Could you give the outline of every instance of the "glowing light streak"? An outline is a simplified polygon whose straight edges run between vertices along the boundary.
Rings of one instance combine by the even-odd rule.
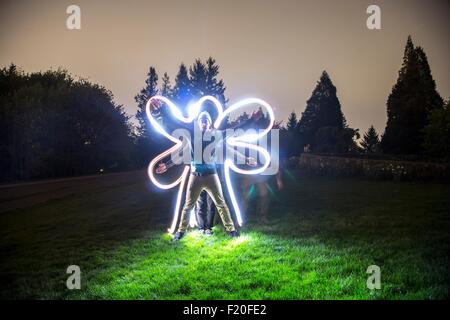
[[[182,146],[182,141],[172,136],[160,125],[151,112],[151,106],[153,102],[160,101],[167,105],[173,116],[184,123],[190,123],[197,117],[204,102],[209,101],[213,103],[218,112],[218,116],[213,126],[217,129],[221,126],[223,120],[232,112],[251,104],[256,104],[264,107],[268,113],[269,121],[269,125],[263,130],[258,133],[246,134],[235,137],[229,137],[225,139],[225,143],[232,147],[242,147],[254,150],[261,155],[260,160],[263,165],[255,169],[242,169],[236,166],[232,159],[226,159],[224,164],[225,178],[226,183],[237,219],[239,225],[242,226],[242,218],[230,176],[230,169],[237,173],[249,175],[259,174],[265,171],[270,164],[271,157],[268,151],[263,147],[253,144],[265,135],[272,129],[274,122],[274,114],[270,105],[263,100],[256,98],[250,98],[242,100],[232,105],[224,111],[220,102],[215,98],[211,96],[204,96],[196,102],[188,106],[188,117],[184,117],[181,111],[175,104],[165,97],[157,95],[150,98],[146,105],[146,113],[152,126],[161,134],[174,143],[174,145],[154,158],[149,164],[147,171],[150,180],[158,187],[162,189],[170,189],[178,185],[179,186],[172,224],[168,231],[172,234],[175,230],[183,192],[187,176],[190,170],[189,166],[185,166],[180,177],[171,183],[162,183],[158,181],[154,174],[154,169],[157,163],[172,153],[178,151]],[[191,210],[189,220],[191,227],[196,224],[195,216]]]

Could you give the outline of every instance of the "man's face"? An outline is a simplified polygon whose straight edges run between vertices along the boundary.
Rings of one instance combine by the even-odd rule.
[[[205,115],[203,115],[200,119],[199,123],[200,125],[200,129],[203,131],[209,130],[211,126],[211,124],[209,118]]]

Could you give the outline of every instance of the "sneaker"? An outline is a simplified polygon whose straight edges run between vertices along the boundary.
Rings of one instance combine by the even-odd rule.
[[[199,228],[198,231],[200,234],[204,234],[205,233],[205,229],[201,228]]]
[[[212,229],[205,229],[204,234],[207,236],[211,236],[213,233]]]
[[[233,238],[238,237],[239,235],[238,231],[235,230],[233,231],[228,232],[229,236]]]
[[[173,241],[178,241],[184,236],[184,232],[181,232],[177,231],[172,240]]]

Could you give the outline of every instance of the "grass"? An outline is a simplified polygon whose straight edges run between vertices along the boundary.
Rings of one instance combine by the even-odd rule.
[[[444,299],[449,297],[449,230],[450,186],[442,184],[328,179],[324,178],[291,177],[283,191],[273,195],[269,223],[260,223],[254,211],[246,215],[248,222],[240,238],[230,239],[218,224],[214,236],[207,238],[194,230],[178,243],[172,243],[165,231],[170,222],[173,194],[153,190],[142,172],[135,172],[122,177],[113,183],[105,176],[61,196],[22,208],[9,210],[0,214],[1,298],[64,299]],[[80,265],[82,273],[82,290],[66,289],[66,267],[71,264]],[[381,290],[368,290],[366,268],[373,263],[381,267]]]

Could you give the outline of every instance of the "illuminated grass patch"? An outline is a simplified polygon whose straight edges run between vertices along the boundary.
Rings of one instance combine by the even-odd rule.
[[[222,232],[215,231],[218,235],[206,237],[196,232],[189,233],[180,243],[171,243],[168,235],[146,241],[137,241],[130,246],[117,249],[115,260],[128,261],[106,269],[87,283],[87,291],[80,296],[84,298],[143,299],[295,299],[332,298],[350,290],[353,297],[368,297],[368,291],[365,287],[366,276],[363,261],[352,265],[347,262],[351,254],[351,250],[336,251],[315,241],[287,240],[277,236],[270,236],[257,232],[249,232],[238,238],[232,239]],[[111,261],[101,261],[107,265]]]

